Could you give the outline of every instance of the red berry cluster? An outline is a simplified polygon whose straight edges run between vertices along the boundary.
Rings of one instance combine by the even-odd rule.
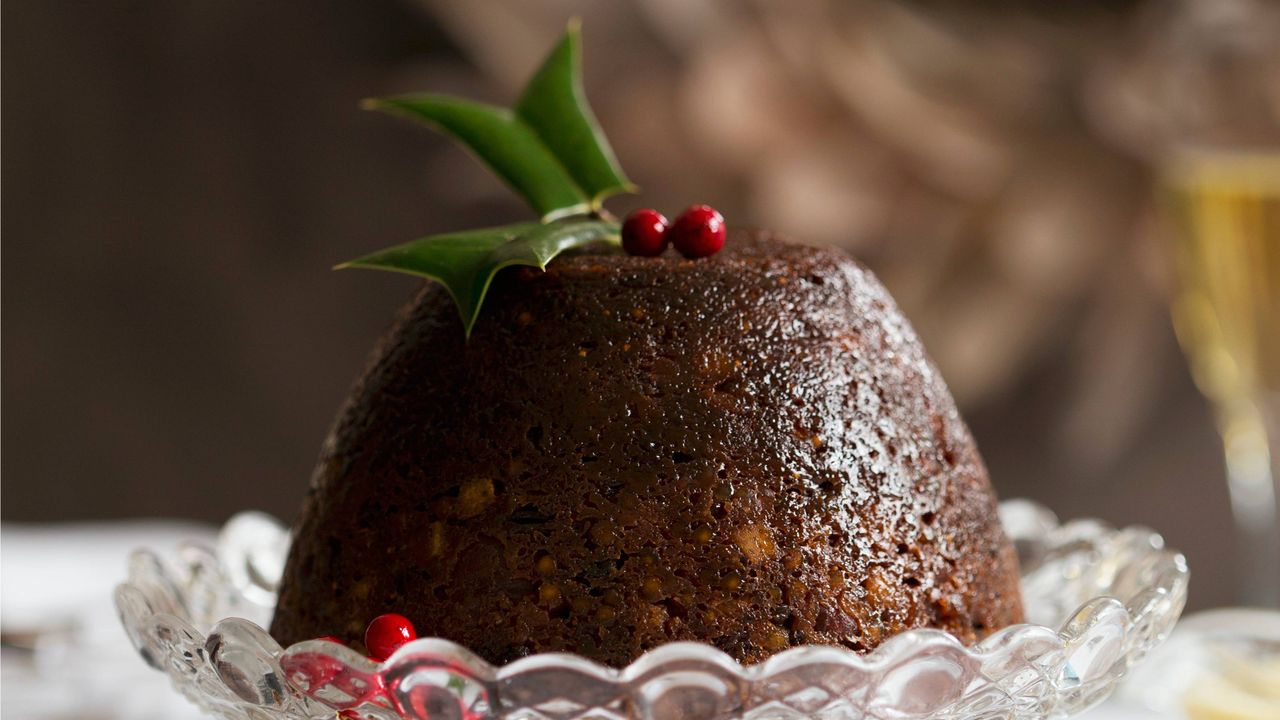
[[[621,232],[623,249],[631,255],[646,256],[656,256],[664,252],[669,242],[686,258],[701,258],[715,254],[724,246],[726,233],[724,220],[720,213],[709,206],[700,204],[690,207],[670,225],[665,217],[653,209],[640,209],[629,214],[624,221]]]
[[[387,613],[374,618],[367,627],[364,638],[364,642],[372,660],[380,662],[389,657],[403,645],[417,638],[417,634],[412,622],[402,615],[394,613]],[[324,636],[317,639],[344,645],[342,640],[334,636]]]

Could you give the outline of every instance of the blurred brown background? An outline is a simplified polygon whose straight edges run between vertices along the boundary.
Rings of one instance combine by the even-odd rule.
[[[618,213],[642,204],[674,211],[693,201],[713,202],[734,223],[772,226],[804,240],[844,246],[878,271],[914,322],[966,412],[1002,495],[1038,498],[1061,514],[1151,525],[1190,557],[1193,607],[1232,603],[1231,527],[1219,445],[1208,410],[1188,377],[1168,321],[1162,230],[1154,218],[1142,120],[1148,99],[1131,85],[1159,47],[1159,16],[1142,3],[1005,3],[900,5],[888,2],[501,1],[67,2],[8,0],[2,9],[3,137],[3,519],[33,521],[168,515],[218,521],[249,507],[291,519],[326,427],[372,343],[415,284],[405,277],[329,271],[336,261],[430,232],[525,218],[516,198],[448,141],[404,122],[355,109],[361,96],[430,88],[506,103],[573,13],[584,17],[587,91],[625,167],[646,192],[610,203]]]

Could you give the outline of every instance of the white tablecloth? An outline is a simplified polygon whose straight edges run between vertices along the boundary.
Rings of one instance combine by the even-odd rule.
[[[0,717],[12,720],[185,720],[202,716],[170,687],[166,677],[150,668],[136,655],[117,619],[111,597],[114,586],[125,577],[127,555],[137,547],[171,548],[184,539],[212,539],[215,530],[206,526],[158,522],[36,526],[5,524],[0,531],[0,623],[5,643],[0,660]]]
[[[0,531],[0,626],[6,643],[0,661],[0,715],[6,720],[186,720],[201,716],[172,689],[163,675],[148,668],[134,652],[117,620],[110,596],[114,586],[124,578],[128,553],[139,546],[168,550],[184,539],[212,539],[213,527],[163,522],[46,526],[5,525]],[[1161,716],[1111,702],[1090,712],[1082,720],[1145,720]]]

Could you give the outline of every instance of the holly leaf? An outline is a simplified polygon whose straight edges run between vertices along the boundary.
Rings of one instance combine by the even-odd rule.
[[[589,198],[530,126],[508,109],[438,94],[415,94],[368,100],[364,106],[410,117],[433,126],[458,140],[529,203],[544,220],[585,212],[590,208]]]
[[[365,100],[361,106],[405,116],[428,124],[459,141],[527,201],[545,222],[599,208],[606,197],[619,192],[635,192],[635,186],[625,177],[610,146],[591,111],[582,88],[579,25],[575,20],[526,86],[513,110],[437,94],[413,94]]]
[[[564,37],[548,56],[526,86],[515,107],[515,114],[525,122],[560,161],[578,185],[589,196],[593,208],[598,208],[605,197],[621,192],[634,192],[636,188],[625,176],[607,139],[598,124],[586,99],[582,84],[580,22],[576,20],[571,21]]]
[[[440,283],[455,301],[468,339],[493,278],[501,268],[516,265],[534,266],[543,269],[555,257],[566,250],[601,240],[617,241],[619,229],[616,223],[585,217],[580,217],[547,223],[528,222],[490,228],[432,235],[390,248],[338,265],[336,269],[359,268],[393,271],[423,277]]]
[[[361,257],[337,268],[369,268],[412,274],[441,283],[455,301],[468,338],[493,277],[500,269],[511,265],[544,266],[564,250],[604,239],[617,240],[618,224],[602,219],[601,201],[612,194],[636,189],[625,177],[586,100],[582,87],[579,25],[575,20],[527,85],[513,110],[437,94],[414,94],[367,100],[362,105],[419,120],[458,140],[529,203],[543,221],[430,236]]]

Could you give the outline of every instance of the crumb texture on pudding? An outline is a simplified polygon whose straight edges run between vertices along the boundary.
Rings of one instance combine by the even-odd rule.
[[[367,621],[388,611],[407,615],[422,636],[448,637],[496,664],[544,651],[570,651],[616,667],[667,641],[692,640],[713,644],[741,662],[755,662],[796,644],[832,644],[866,652],[905,628],[938,627],[968,642],[1021,619],[1016,556],[999,523],[996,501],[981,459],[945,385],[887,292],[868,270],[836,250],[791,244],[763,231],[737,231],[711,259],[639,258],[608,250],[562,255],[546,269],[509,268],[498,275],[469,342],[465,342],[456,310],[441,288],[429,284],[410,302],[380,343],[327,438],[297,525],[271,633],[283,644],[333,634],[358,647]]]

